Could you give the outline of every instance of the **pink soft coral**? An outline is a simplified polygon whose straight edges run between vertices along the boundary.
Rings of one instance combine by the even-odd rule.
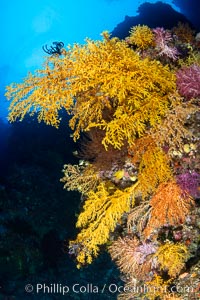
[[[177,82],[176,82],[179,93],[187,99],[185,100],[190,100],[191,98],[195,98],[200,97],[200,66],[194,64],[189,67],[184,67],[178,70],[176,74],[177,80]]]
[[[156,46],[159,52],[159,56],[165,56],[173,60],[177,60],[179,52],[178,51],[175,47],[169,46],[168,43],[173,41],[171,34],[169,31],[164,30],[164,28],[156,27],[158,28],[153,29],[154,34],[155,36],[155,40]]]

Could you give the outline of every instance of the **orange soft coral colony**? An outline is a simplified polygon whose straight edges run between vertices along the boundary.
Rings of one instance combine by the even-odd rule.
[[[7,88],[7,98],[12,100],[10,107],[9,120],[14,121],[19,118],[21,121],[26,114],[37,114],[39,121],[43,121],[48,124],[58,127],[60,122],[59,111],[63,108],[71,115],[70,126],[74,131],[74,140],[80,138],[80,132],[87,131],[94,127],[102,129],[105,133],[103,144],[107,148],[109,144],[116,148],[120,149],[126,140],[131,144],[137,135],[142,136],[145,132],[149,123],[152,128],[156,125],[167,112],[171,102],[170,95],[174,93],[176,88],[175,83],[175,77],[173,73],[167,66],[163,66],[157,61],[151,61],[149,58],[141,59],[138,54],[128,47],[127,43],[116,38],[110,39],[108,33],[103,33],[104,38],[103,41],[92,41],[88,39],[85,45],[79,45],[69,46],[64,56],[58,57],[51,57],[47,59],[43,70],[37,71],[34,75],[29,74],[21,84],[13,84]]]
[[[184,223],[186,218],[189,214],[191,209],[194,205],[194,201],[192,197],[186,192],[181,190],[181,189],[174,180],[165,183],[161,183],[156,191],[156,192],[150,201],[151,209],[151,215],[146,227],[144,231],[145,236],[148,237],[155,231],[163,226],[169,225],[173,226],[177,226]]]

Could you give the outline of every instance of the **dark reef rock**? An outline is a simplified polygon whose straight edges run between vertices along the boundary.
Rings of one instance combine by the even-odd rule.
[[[124,21],[116,26],[112,32],[112,36],[116,36],[122,39],[129,35],[130,28],[139,24],[142,25],[146,25],[150,27],[151,28],[162,27],[166,29],[170,29],[177,25],[179,23],[177,22],[187,23],[192,27],[193,27],[191,22],[182,14],[174,10],[170,5],[162,3],[163,2],[158,2],[154,4],[146,2],[139,6],[138,11],[138,15],[133,17],[126,16]]]
[[[187,17],[198,31],[200,31],[200,1],[198,0],[189,0],[191,1],[185,0],[174,0],[173,2],[176,6],[180,8],[181,12]]]

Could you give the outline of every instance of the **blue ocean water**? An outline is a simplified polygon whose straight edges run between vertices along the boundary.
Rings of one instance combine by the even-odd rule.
[[[45,54],[42,49],[43,44],[50,44],[55,40],[63,41],[65,45],[76,43],[84,43],[84,39],[88,37],[92,39],[99,39],[101,32],[105,30],[112,31],[116,25],[124,20],[126,16],[133,16],[137,15],[138,6],[145,1],[121,0],[89,0],[69,1],[62,0],[30,1],[21,0],[17,1],[12,0],[8,2],[4,1],[1,5],[1,16],[0,20],[2,45],[1,49],[0,64],[0,97],[1,101],[0,110],[0,118],[5,119],[7,115],[7,103],[4,97],[5,86],[13,82],[20,82],[27,72],[35,69],[41,67]],[[172,1],[162,1],[166,3],[172,3]],[[149,1],[154,4],[157,1]]]
[[[13,290],[17,290],[23,286],[22,278],[30,278],[45,267],[48,271],[47,279],[57,277],[63,279],[72,266],[70,260],[60,269],[60,262],[63,258],[60,252],[60,240],[70,238],[74,235],[75,214],[79,211],[79,194],[71,194],[67,196],[59,179],[63,165],[68,162],[73,163],[77,159],[71,155],[75,147],[69,138],[70,132],[66,124],[62,124],[61,129],[57,130],[38,123],[33,119],[26,118],[23,123],[7,124],[8,102],[4,95],[6,86],[13,82],[21,82],[28,72],[41,67],[45,56],[42,45],[50,45],[55,41],[62,41],[66,45],[76,43],[84,43],[84,38],[99,39],[102,31],[107,30],[122,39],[126,36],[131,25],[146,24],[151,27],[162,26],[166,28],[173,26],[185,18],[192,24],[196,31],[200,31],[200,21],[199,17],[200,9],[199,0],[190,0],[188,6],[188,1],[184,0],[165,1],[117,0],[81,0],[77,1],[55,0],[42,0],[19,1],[9,0],[1,4],[1,16],[0,20],[2,45],[0,59],[0,197],[3,202],[0,211],[0,236],[7,234],[15,247],[21,248],[16,255],[9,249],[1,255],[15,264],[13,268],[7,268],[0,260],[0,286],[3,281],[3,295],[7,295],[6,290],[13,296]],[[104,268],[97,277],[111,276],[112,280],[116,280],[115,270],[111,262],[101,257],[93,266],[80,274],[77,270],[72,272],[72,278],[77,280],[80,276],[83,283],[87,280],[93,281],[98,279],[94,275],[98,268]],[[26,216],[33,211],[33,219],[28,224]],[[36,228],[31,227],[36,220],[41,227],[41,232]],[[55,241],[58,248],[48,250]],[[26,257],[21,258],[21,254],[26,248]],[[33,261],[25,264],[25,258]],[[1,220],[9,222],[8,227]],[[13,299],[21,299],[18,292],[18,296]],[[24,240],[24,249],[21,245]],[[12,283],[17,279],[17,284]],[[47,231],[45,226],[49,226]],[[171,6],[162,6],[166,4]]]
[[[0,64],[0,97],[1,101],[0,110],[0,118],[6,120],[8,104],[4,96],[5,86],[13,82],[20,82],[27,72],[35,69],[41,67],[44,57],[44,53],[42,49],[42,45],[51,43],[56,40],[60,40],[66,44],[80,43],[84,43],[84,39],[88,37],[92,39],[100,39],[100,33],[104,30],[112,31],[118,23],[123,22],[126,17],[138,16],[138,7],[146,1],[120,0],[80,0],[76,2],[72,1],[56,0],[41,1],[37,0],[28,1],[22,0],[16,1],[12,0],[8,2],[4,1],[1,5],[1,16],[0,20],[2,45],[1,49]],[[167,0],[162,2],[170,5],[178,11],[182,11],[193,23],[195,27],[200,27],[199,22],[199,0],[186,1],[178,0]],[[152,0],[147,3],[155,3],[159,1]],[[160,17],[155,13],[155,19]]]

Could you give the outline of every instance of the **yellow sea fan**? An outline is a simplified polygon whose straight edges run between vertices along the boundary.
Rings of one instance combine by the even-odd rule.
[[[58,128],[60,121],[59,111],[63,109],[67,111],[71,116],[69,124],[73,131],[73,137],[75,141],[80,137],[80,133],[89,131],[92,128],[99,128],[106,134],[102,142],[106,149],[111,145],[115,148],[120,149],[127,141],[130,145],[138,135],[142,136],[149,125],[153,127],[160,122],[165,115],[170,106],[171,101],[169,96],[176,88],[175,79],[175,74],[166,66],[147,58],[141,59],[136,51],[130,48],[125,41],[121,41],[116,38],[109,38],[109,35],[104,33],[104,37],[103,41],[96,41],[86,40],[86,44],[69,46],[64,57],[48,57],[43,69],[37,71],[34,75],[29,74],[21,84],[14,84],[8,87],[6,95],[8,99],[12,100],[9,109],[9,120],[14,121],[19,118],[21,120],[28,114],[32,115],[37,114],[39,122],[43,121]],[[141,31],[145,29],[143,26]]]
[[[189,256],[189,253],[187,248],[186,245],[180,243],[178,244],[174,244],[171,242],[166,242],[166,243],[160,246],[155,255],[157,258],[160,265],[161,269],[166,270],[167,270],[170,277],[176,277],[180,272]]]
[[[82,229],[77,236],[76,240],[70,242],[71,245],[76,244],[81,246],[77,256],[78,268],[82,265],[92,263],[93,258],[97,256],[99,252],[99,246],[106,243],[108,241],[110,233],[115,229],[117,223],[125,212],[128,212],[130,208],[134,205],[134,190],[138,183],[122,191],[117,189],[114,193],[110,194],[106,187],[105,183],[101,183],[98,187],[96,192],[92,191],[88,192],[88,197],[83,208],[83,212],[79,215],[77,223],[77,227]]]
[[[139,164],[138,176],[139,184],[137,188],[142,195],[143,199],[147,196],[155,191],[157,187],[161,182],[165,182],[172,178],[172,172],[169,165],[169,160],[167,156],[160,147],[156,145],[154,140],[149,136],[144,136],[139,139],[129,148],[129,152],[132,156],[132,160],[133,164]]]
[[[139,48],[143,50],[149,47],[154,45],[154,36],[152,31],[148,26],[144,25],[139,25],[131,28],[130,32],[130,36],[128,37],[128,41],[130,44],[134,44]]]
[[[81,170],[80,165],[81,164],[77,165],[66,164],[63,169],[64,177],[59,180],[64,183],[64,188],[70,191],[76,190],[85,195],[86,194],[91,190],[95,190],[95,189],[99,183],[99,178],[98,173],[96,173],[92,165],[91,164],[87,165],[82,169]]]

